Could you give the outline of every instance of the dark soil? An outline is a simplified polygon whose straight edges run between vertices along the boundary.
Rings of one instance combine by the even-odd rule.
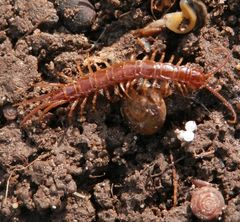
[[[64,11],[64,3],[60,7],[57,0],[2,0],[0,4],[0,200],[0,221],[13,221],[17,222],[32,221],[156,221],[200,221],[191,213],[190,204],[192,186],[191,179],[201,179],[215,185],[223,194],[226,204],[226,208],[220,220],[227,222],[240,222],[240,123],[232,125],[226,121],[232,117],[220,101],[205,90],[199,90],[185,97],[174,94],[166,99],[168,112],[164,127],[153,136],[142,136],[130,129],[120,112],[121,102],[109,103],[104,97],[98,100],[96,112],[92,111],[90,103],[87,107],[86,122],[75,121],[69,126],[67,122],[66,107],[60,107],[48,113],[46,121],[41,122],[35,121],[21,128],[19,123],[28,111],[18,108],[18,117],[14,120],[3,115],[3,110],[11,104],[39,95],[42,91],[33,86],[38,82],[61,82],[65,81],[56,73],[63,71],[73,79],[77,72],[75,60],[79,62],[86,71],[85,59],[89,57],[97,62],[106,61],[113,63],[129,59],[132,55],[143,57],[146,52],[131,31],[143,27],[153,20],[150,9],[150,1],[138,0],[92,0],[96,13],[89,11],[90,21],[79,22],[80,16],[71,21],[71,15],[77,11]],[[212,77],[209,84],[214,87],[221,86],[220,92],[234,107],[240,114],[240,19],[239,1],[203,0],[207,7],[209,19],[205,27],[184,35],[178,35],[167,30],[143,40],[150,43],[150,51],[157,49],[166,52],[167,60],[173,53],[177,58],[183,57],[185,63],[203,67],[205,72],[213,70],[225,60],[227,51],[231,54],[228,63]],[[190,120],[195,120],[198,126],[194,140],[188,144],[179,142],[174,129],[183,129],[185,123]],[[177,192],[177,204],[173,204],[173,174],[176,168]],[[91,10],[89,5],[85,3],[86,10]],[[175,164],[171,164],[171,155]],[[79,1],[70,0],[75,4]]]

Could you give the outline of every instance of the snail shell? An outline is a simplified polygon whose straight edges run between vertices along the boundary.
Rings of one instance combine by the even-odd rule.
[[[179,34],[184,34],[189,32],[193,30],[194,29],[203,27],[206,23],[207,19],[207,13],[206,6],[201,1],[191,0],[192,1],[186,0],[180,0],[180,7],[182,11],[180,12],[169,13],[165,15],[166,23],[166,27],[172,31]]]
[[[222,214],[223,209],[224,211],[225,206],[225,202],[223,197],[220,191],[213,187],[208,186],[204,186],[197,190],[192,192],[191,204],[190,206],[192,211],[195,216],[202,220],[208,221],[219,218]]]
[[[142,91],[130,90],[128,94],[129,94],[130,98],[126,97],[123,103],[121,111],[123,115],[126,119],[133,130],[143,135],[150,135],[156,133],[163,125],[165,121],[166,117],[166,106],[163,98],[162,97],[159,89],[148,88],[146,91],[140,90]]]
[[[17,112],[16,108],[10,105],[5,105],[3,108],[3,115],[6,119],[7,120],[12,121],[10,120],[15,120],[17,116]]]

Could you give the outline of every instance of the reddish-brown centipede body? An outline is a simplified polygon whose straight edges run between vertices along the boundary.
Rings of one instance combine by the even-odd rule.
[[[25,124],[30,119],[39,112],[41,111],[39,119],[42,119],[47,112],[54,108],[67,103],[70,103],[70,110],[68,115],[70,118],[77,106],[80,106],[81,112],[82,113],[88,97],[93,94],[93,106],[95,106],[98,93],[101,91],[105,94],[108,99],[110,99],[109,89],[113,87],[115,94],[122,96],[128,96],[128,90],[136,84],[138,79],[153,80],[153,85],[157,83],[157,82],[164,86],[161,91],[163,98],[171,94],[171,89],[170,84],[175,86],[183,93],[189,90],[196,90],[201,88],[205,88],[213,94],[231,111],[234,118],[228,122],[235,123],[237,119],[236,113],[230,103],[216,91],[207,85],[209,79],[214,73],[205,74],[198,70],[187,66],[180,65],[180,61],[175,65],[170,62],[166,63],[163,62],[164,56],[162,56],[159,62],[154,61],[155,53],[151,59],[135,60],[131,60],[111,65],[111,67],[108,63],[106,68],[100,68],[96,64],[96,71],[93,73],[91,66],[88,64],[89,74],[87,75],[81,75],[77,80],[67,84],[59,84],[59,88],[48,93],[35,98],[18,103],[17,105],[24,105],[32,103],[39,102],[39,104],[25,116],[20,125]],[[218,71],[226,62],[217,69]]]

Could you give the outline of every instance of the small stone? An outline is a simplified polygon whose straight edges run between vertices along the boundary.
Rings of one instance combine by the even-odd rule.
[[[186,131],[190,131],[194,132],[197,128],[196,122],[194,121],[188,121],[187,123],[186,121],[185,127]]]
[[[13,209],[17,209],[19,206],[17,202],[15,203],[13,203],[12,206]]]

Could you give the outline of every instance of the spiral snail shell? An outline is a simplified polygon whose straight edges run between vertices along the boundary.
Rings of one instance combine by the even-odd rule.
[[[10,120],[15,120],[17,116],[17,112],[16,108],[8,104],[9,105],[5,105],[3,108],[3,115],[5,118],[7,120],[12,121]]]
[[[138,133],[144,135],[151,135],[157,132],[163,125],[165,121],[166,117],[166,107],[165,102],[163,98],[159,89],[149,88],[145,91],[141,91],[131,90],[129,92],[129,97],[124,100],[121,111],[123,115],[132,129]]]
[[[222,214],[223,209],[224,211],[225,206],[225,202],[223,197],[220,191],[213,187],[209,186],[204,186],[192,192],[191,204],[190,206],[192,211],[195,216],[202,220],[207,221],[218,219]]]

